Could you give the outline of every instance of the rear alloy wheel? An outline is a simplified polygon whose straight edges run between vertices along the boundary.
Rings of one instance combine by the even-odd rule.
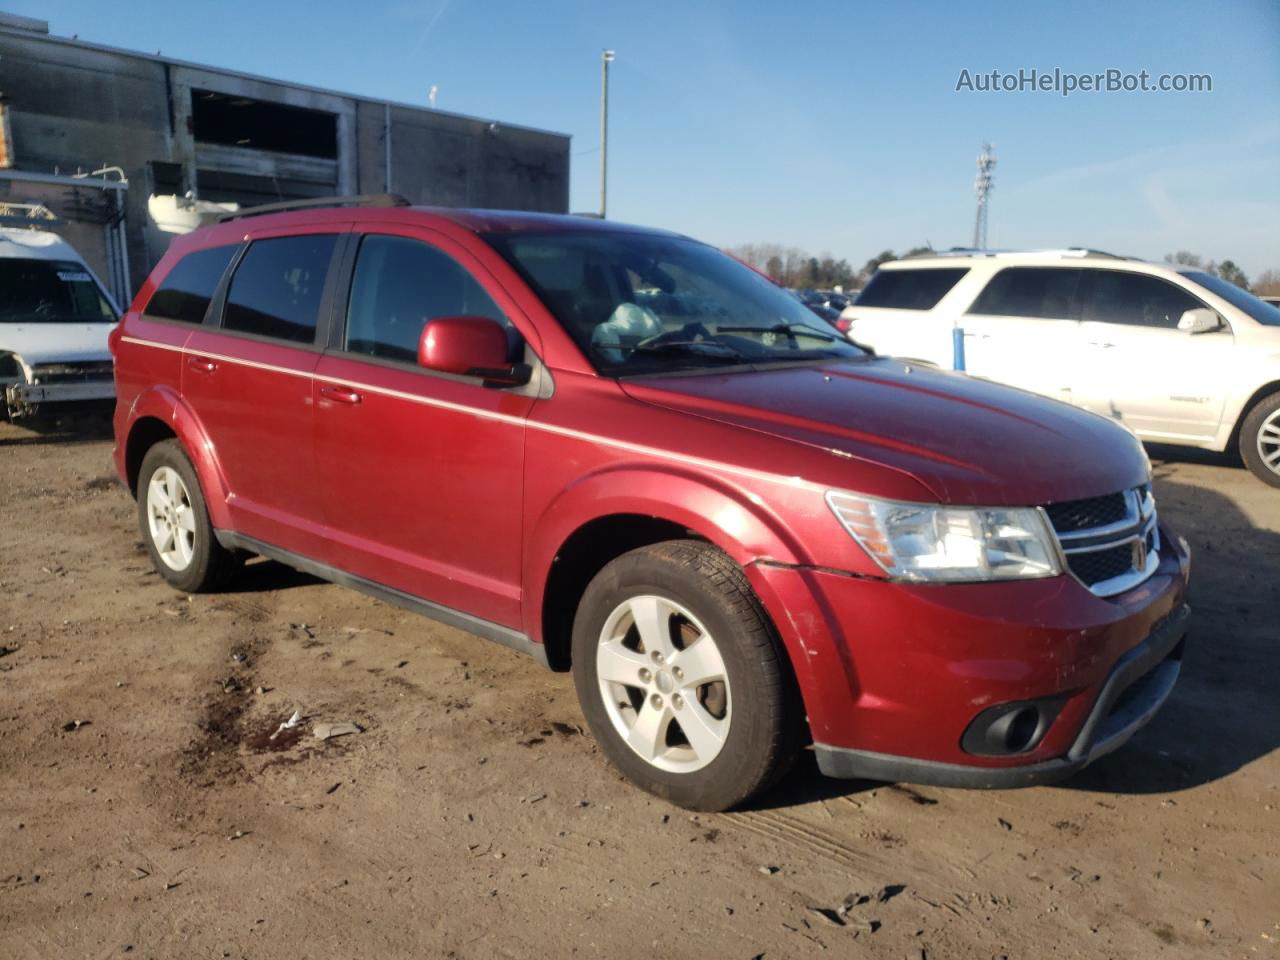
[[[156,571],[172,586],[185,592],[202,592],[219,588],[241,565],[240,558],[220,545],[215,537],[195,470],[177,441],[169,440],[153,445],[143,458],[137,481],[137,499],[140,530]]]
[[[181,573],[189,567],[194,555],[196,524],[189,491],[181,478],[173,468],[164,465],[153,473],[147,487],[145,508],[149,533],[159,558],[172,570]]]
[[[634,550],[609,563],[592,581],[583,595],[574,623],[573,656],[575,683],[583,711],[604,753],[637,785],[678,805],[712,812],[738,805],[777,780],[789,766],[803,737],[803,713],[782,647],[740,568],[719,550],[698,541],[670,541]]]
[[[1247,415],[1241,426],[1239,445],[1241,456],[1248,469],[1257,477],[1269,485],[1280,487],[1280,392],[1259,402]]]

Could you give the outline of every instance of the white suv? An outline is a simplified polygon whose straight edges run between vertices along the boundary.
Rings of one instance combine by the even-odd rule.
[[[1280,310],[1228,282],[1194,268],[1129,259],[1086,249],[1018,253],[962,251],[885,263],[839,320],[851,338],[884,353],[948,368],[955,364],[961,342],[965,372],[1044,394],[1122,421],[1144,440],[1223,451],[1236,444],[1248,468],[1266,483],[1280,487]]]

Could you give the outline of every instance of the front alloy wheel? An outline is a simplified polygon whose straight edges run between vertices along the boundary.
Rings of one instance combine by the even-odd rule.
[[[1264,419],[1259,428],[1256,437],[1256,443],[1259,456],[1264,466],[1274,473],[1280,474],[1280,408]]]
[[[1239,446],[1241,456],[1248,469],[1259,479],[1272,486],[1280,487],[1280,393],[1274,393],[1258,402],[1247,414],[1240,427]]]
[[[610,615],[601,631],[596,666],[602,701],[615,730],[642,759],[665,772],[686,773],[702,769],[722,752],[731,725],[729,684],[725,666],[714,638],[689,610],[673,600],[653,595],[641,595],[621,602]]]
[[[572,655],[575,684],[584,715],[603,752],[633,783],[678,805],[698,810],[717,811],[736,806],[775,782],[790,766],[804,735],[803,710],[783,647],[743,572],[725,553],[701,541],[673,540],[635,549],[610,562],[595,576],[582,596],[574,621]]]

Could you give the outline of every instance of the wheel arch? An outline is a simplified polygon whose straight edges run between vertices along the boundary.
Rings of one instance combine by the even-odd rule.
[[[1280,379],[1265,384],[1260,387],[1244,402],[1236,419],[1227,443],[1226,448],[1229,452],[1239,448],[1240,435],[1244,421],[1256,405],[1273,395],[1280,392]]]
[[[795,563],[800,550],[779,520],[741,494],[713,479],[649,466],[635,469],[610,469],[583,479],[560,495],[542,514],[529,539],[525,570],[526,596],[526,633],[544,645],[552,668],[563,670],[570,666],[570,637],[578,603],[590,580],[607,563],[630,550],[671,539],[697,539],[719,548],[741,567],[763,557]]]
[[[220,528],[231,526],[227,510],[227,487],[207,433],[192,410],[175,391],[166,387],[157,387],[142,394],[135,400],[130,415],[130,424],[124,447],[125,477],[131,492],[136,495],[139,471],[147,450],[156,443],[169,439],[177,439],[195,469],[213,527]]]

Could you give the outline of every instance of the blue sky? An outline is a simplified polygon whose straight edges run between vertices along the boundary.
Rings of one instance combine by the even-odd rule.
[[[118,6],[83,0],[0,0],[3,9],[49,20],[54,33],[378,97],[423,103],[435,83],[442,108],[573,134],[572,210],[591,210],[598,204],[599,54],[605,46],[618,51],[611,75],[610,216],[680,230],[715,243],[778,242],[861,262],[883,248],[966,245],[972,238],[974,161],[982,140],[994,142],[998,159],[990,217],[992,247],[1086,245],[1153,259],[1180,248],[1239,263],[1249,275],[1280,266],[1280,3],[1270,0],[1222,3],[919,4],[670,2],[606,3],[601,0],[370,0],[357,4],[318,0],[226,0],[216,3],[135,0]],[[1086,73],[1107,70],[1211,74],[1212,93],[956,93],[960,70],[1016,72],[1021,67]]]

